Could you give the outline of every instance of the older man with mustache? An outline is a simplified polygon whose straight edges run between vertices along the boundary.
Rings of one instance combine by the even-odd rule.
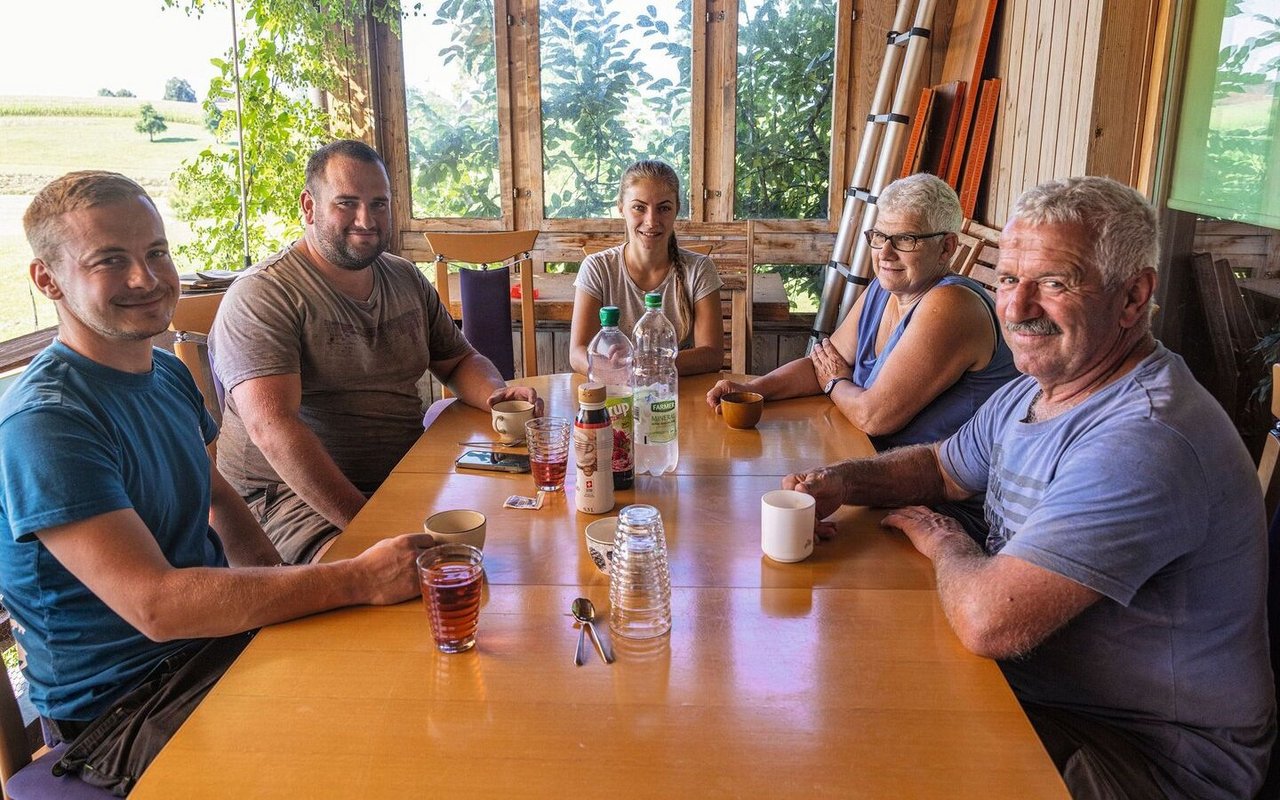
[[[943,609],[961,641],[975,653],[997,660],[1075,797],[1252,798],[1262,781],[1277,723],[1265,611],[1267,550],[1262,500],[1249,456],[1225,413],[1194,379],[1181,359],[1153,339],[1149,326],[1157,250],[1156,213],[1138,193],[1109,179],[1089,177],[1044,183],[1021,196],[1002,238],[997,309],[1017,366],[1026,376],[1000,389],[962,429],[948,439],[790,476],[783,483],[816,496],[820,516],[830,515],[841,503],[907,506],[886,516],[884,525],[901,530],[934,565]],[[990,533],[982,549],[954,521],[921,506],[984,494]]]

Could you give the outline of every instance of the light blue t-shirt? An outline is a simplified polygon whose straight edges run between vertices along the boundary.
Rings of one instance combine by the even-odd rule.
[[[987,552],[1019,558],[1091,588],[1104,597],[1023,658],[1000,663],[1018,697],[1097,719],[1127,731],[1158,768],[1168,797],[1251,798],[1259,785],[1275,729],[1275,701],[1266,630],[1267,550],[1263,504],[1253,463],[1225,412],[1189,373],[1182,359],[1160,345],[1130,372],[1065,414],[1040,422],[1024,423],[1039,386],[1028,376],[1007,385],[940,449],[942,467],[965,489],[986,494]]]
[[[173,567],[227,566],[221,543],[208,524],[211,489],[207,443],[216,438],[216,428],[188,371],[172,354],[156,349],[151,373],[129,374],[96,363],[56,341],[39,355],[0,401],[0,593],[16,624],[14,633],[27,654],[26,672],[34,705],[44,715],[58,720],[91,721],[185,641],[152,642],[104,604],[54,558],[35,533],[121,509],[134,508]]]

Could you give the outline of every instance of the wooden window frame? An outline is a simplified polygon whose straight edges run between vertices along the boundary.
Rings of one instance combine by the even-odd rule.
[[[580,262],[583,246],[616,243],[626,234],[622,219],[549,219],[544,216],[541,98],[538,0],[494,0],[497,77],[501,216],[493,218],[416,218],[412,217],[405,87],[401,42],[386,25],[371,23],[368,52],[376,132],[371,138],[384,155],[390,170],[400,255],[422,263],[434,258],[422,234],[429,231],[478,231],[534,229],[541,231],[533,258],[536,270],[543,270],[547,262]],[[690,217],[677,223],[680,235],[692,238],[747,235],[749,219],[733,219],[738,5],[728,0],[692,0]],[[885,33],[891,23],[892,9],[855,11],[855,0],[837,0],[837,11],[828,215],[824,220],[752,219],[754,263],[826,263],[830,257],[862,126],[851,109],[867,106],[877,78]]]

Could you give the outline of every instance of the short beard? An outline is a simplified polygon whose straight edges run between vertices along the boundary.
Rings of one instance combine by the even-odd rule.
[[[363,270],[379,258],[385,250],[385,244],[380,240],[378,250],[370,257],[357,257],[348,252],[344,247],[336,246],[331,242],[317,236],[316,243],[321,254],[329,263],[343,270],[355,272]]]

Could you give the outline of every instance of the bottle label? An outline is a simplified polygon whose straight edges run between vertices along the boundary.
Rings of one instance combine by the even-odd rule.
[[[611,396],[606,398],[606,407],[612,426],[613,438],[612,472],[623,473],[633,469],[633,427],[632,398],[629,394],[622,396]]]
[[[670,442],[676,439],[677,427],[677,405],[675,400],[670,398],[650,401],[649,427],[646,444],[662,444]]]
[[[614,505],[612,468],[613,431],[610,423],[601,415],[601,420],[586,422],[580,419],[575,425],[573,433],[573,442],[577,471],[576,502],[578,510],[587,513],[603,513],[612,509]]]

